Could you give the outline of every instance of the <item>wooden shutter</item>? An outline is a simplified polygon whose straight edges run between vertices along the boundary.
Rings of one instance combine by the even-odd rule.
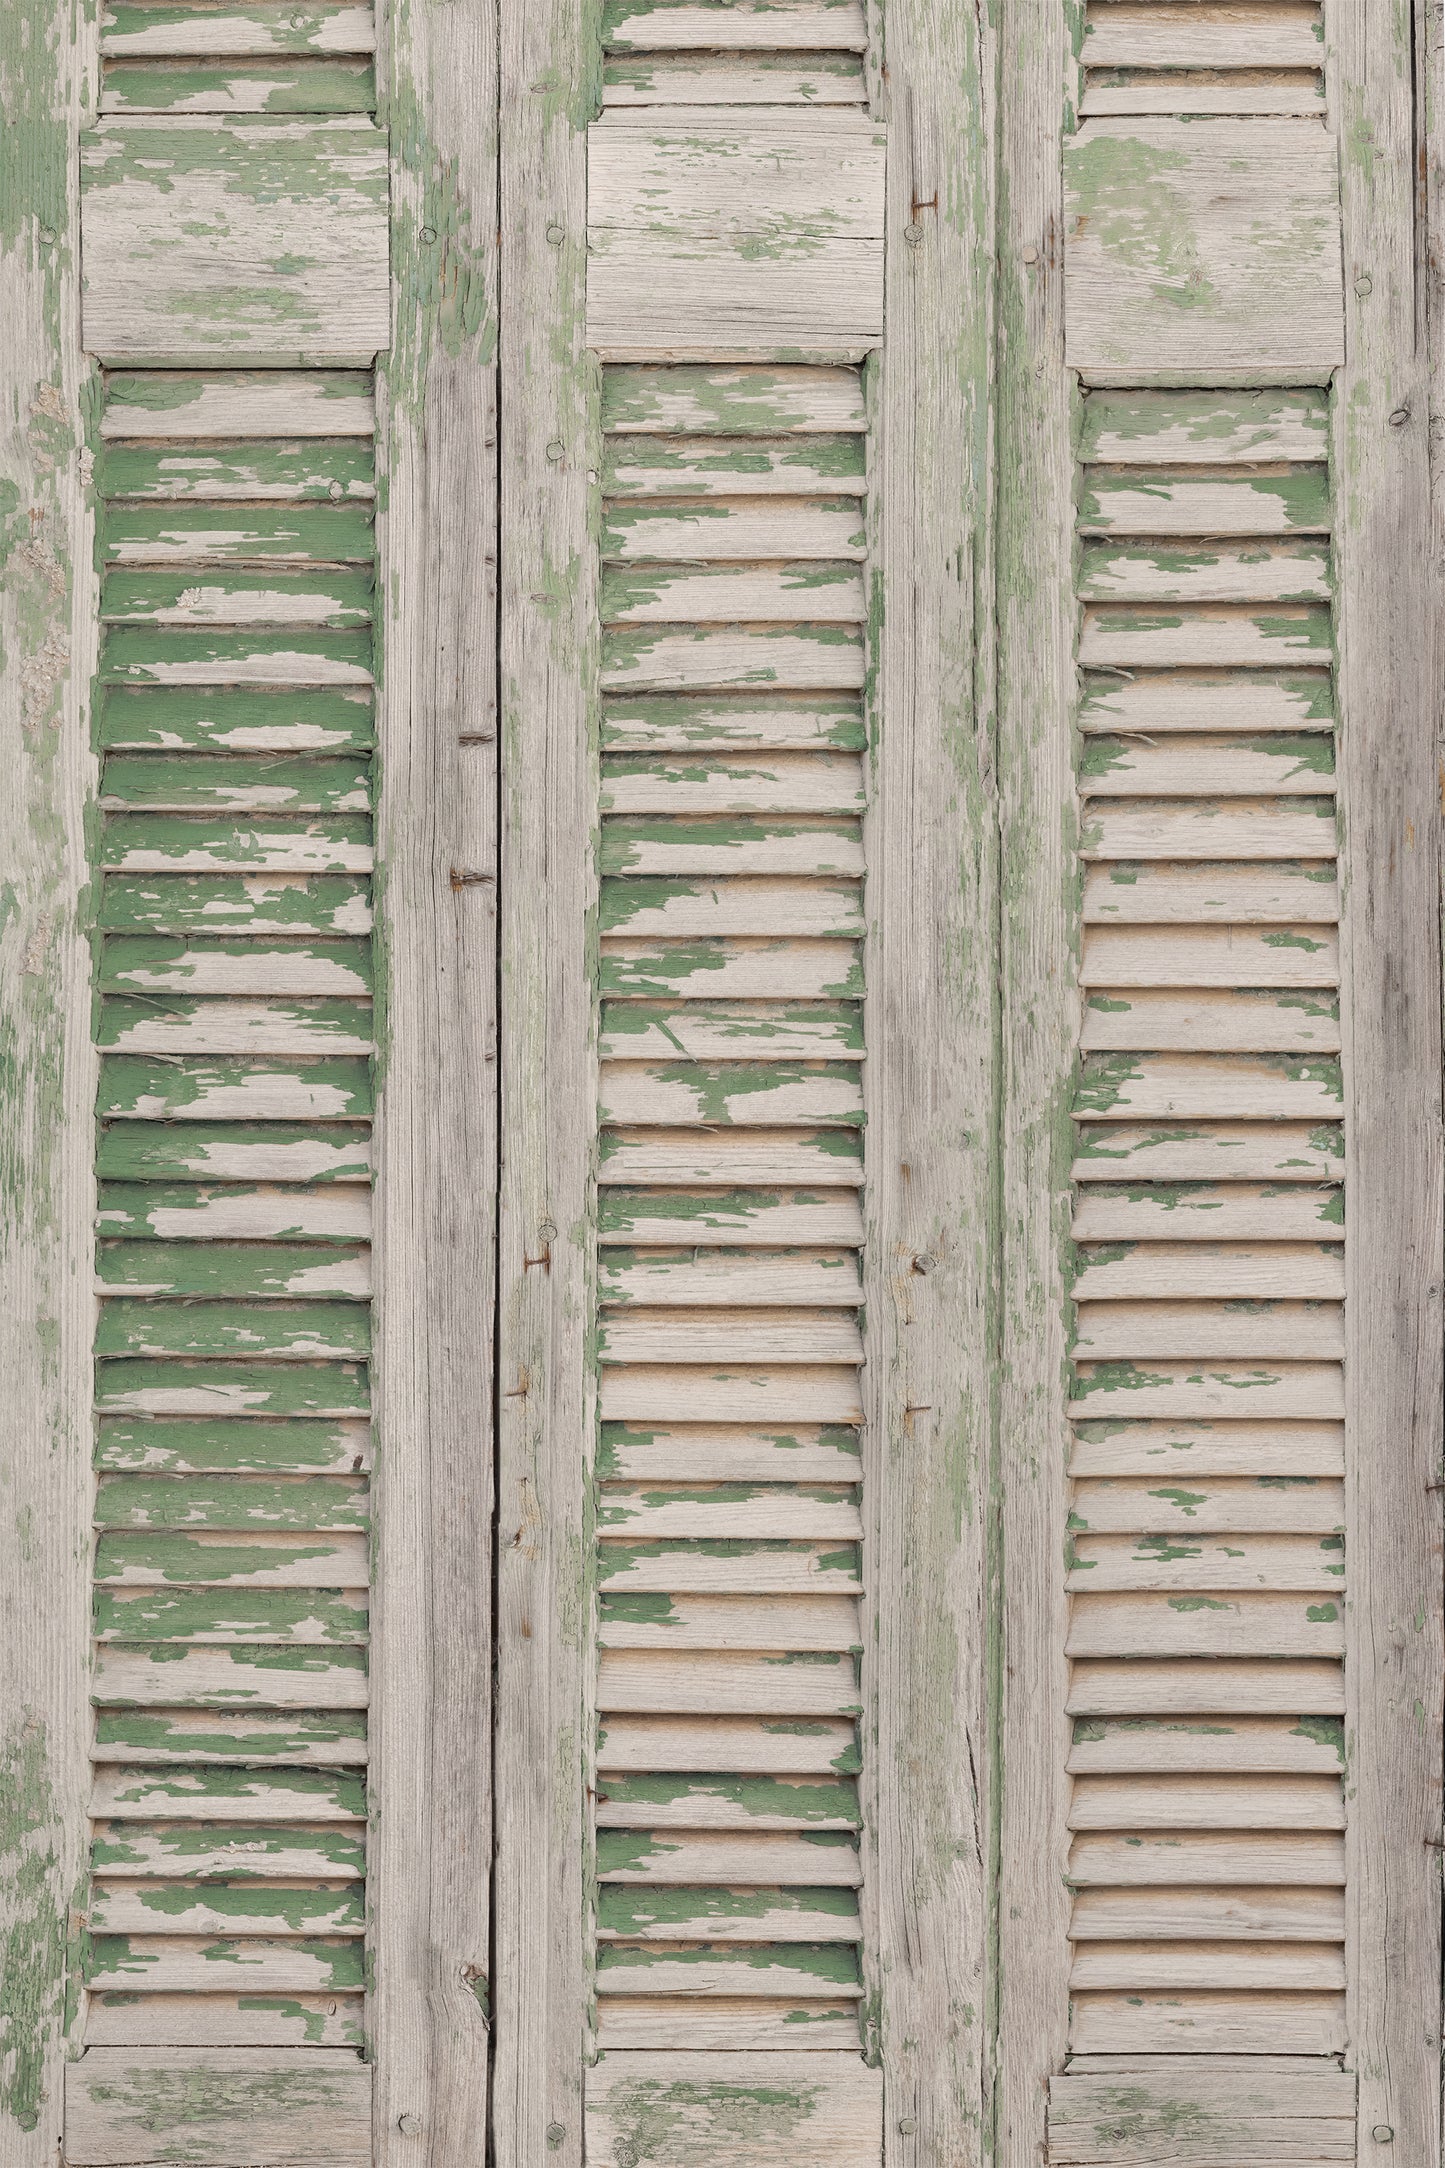
[[[1092,0],[1071,15],[1009,0],[991,17],[946,0],[260,1],[118,0],[95,23],[57,3],[0,37],[3,456],[4,1256],[0,2091],[7,2165],[596,2168],[1038,2168],[1438,2159],[1441,1307],[1437,555],[1429,511],[1438,147],[1413,33],[1346,0]]]
[[[1439,1402],[1434,1295],[1398,1293],[1440,1239],[1434,1081],[1436,967],[1424,835],[1404,800],[1428,794],[1430,605],[1418,644],[1386,633],[1424,576],[1424,448],[1417,440],[1422,339],[1409,258],[1409,53],[1351,9],[1215,11],[1093,4],[1082,22],[1082,67],[1034,67],[1064,124],[1063,189],[1019,238],[1029,421],[1051,433],[1010,513],[1021,545],[1072,528],[1070,556],[1045,539],[1052,644],[1027,658],[1029,590],[1003,633],[1002,732],[1028,743],[1035,822],[1026,947],[1004,957],[1004,1007],[1038,1001],[1045,1047],[1022,1056],[1032,1101],[1006,1103],[1005,1122],[1069,1112],[1051,1154],[1072,1201],[1062,1268],[1041,1235],[1008,1282],[1040,1303],[1031,1376],[1042,1389],[1061,1346],[1042,1310],[1069,1301],[1073,1340],[1067,1423],[1029,1418],[1040,1464],[1008,1476],[1015,1551],[1005,1714],[1003,2019],[1005,2155],[1068,2162],[1382,2157],[1387,2144],[1435,2158],[1433,1778],[1409,1767],[1439,1718],[1438,1610],[1422,1599],[1406,1636],[1385,1624],[1429,1577]],[[1389,1972],[1418,1981],[1425,2026],[1393,2020]],[[1422,1729],[1408,1740],[1383,1713],[1412,1697]],[[1351,145],[1366,134],[1381,160],[1365,187]],[[1057,1895],[1024,1924],[1041,1861]],[[1072,760],[1059,726],[1076,702]]]

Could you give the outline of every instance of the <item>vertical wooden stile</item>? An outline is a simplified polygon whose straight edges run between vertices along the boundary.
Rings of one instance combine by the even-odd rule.
[[[384,496],[380,523],[379,896],[384,969],[379,1028],[378,1293],[374,1403],[378,1430],[371,1945],[375,1985],[368,2032],[377,2069],[374,2161],[443,2164],[480,2152],[486,2123],[490,1974],[493,1393],[497,1147],[496,1036],[496,21],[494,0],[435,8],[400,0],[385,11],[380,56],[392,155],[394,339],[377,384]]]
[[[592,533],[595,367],[585,355],[586,127],[594,112],[598,48],[593,9],[561,0],[505,0],[501,14],[501,426],[503,550],[500,581],[502,1119],[504,1135],[500,1212],[496,1973],[508,1986],[497,2012],[493,2135],[497,2168],[576,2167],[582,2156],[581,2092],[587,2004],[584,1787],[592,1748],[585,1726],[591,1607],[585,1593],[586,1488],[596,1422],[585,1346],[591,1317],[596,1076],[592,994],[597,786],[592,684],[596,639],[595,541]]]
[[[911,0],[872,12],[870,60],[888,133],[886,330],[876,378],[871,504],[871,724],[866,1044],[867,1190],[864,1548],[873,1615],[865,1629],[864,1914],[875,2053],[883,2064],[885,2157],[902,2168],[975,2157],[985,2117],[996,1757],[990,1725],[991,1665],[985,1623],[995,1556],[992,1450],[996,1395],[997,844],[992,695],[993,650],[990,515],[994,50],[971,8]]]
[[[1336,0],[1328,16],[1330,88],[1340,141],[1347,358],[1334,386],[1342,816],[1345,872],[1341,941],[1349,1215],[1346,1349],[1347,1675],[1346,1976],[1351,2057],[1359,2076],[1359,2160],[1439,2159],[1441,1623],[1440,1618],[1441,1453],[1442,1339],[1438,716],[1439,627],[1429,513],[1428,382],[1417,220],[1415,43],[1408,15],[1384,19],[1358,0]]]
[[[1004,1356],[1000,1381],[999,1480],[1002,1497],[1001,1853],[999,1875],[997,2158],[1003,2168],[1034,2168],[1043,2131],[1048,2076],[1062,2068],[1067,2042],[1069,1942],[1066,1603],[1059,1563],[1067,1547],[1068,1184],[1073,1139],[1068,1116],[1079,1024],[1077,823],[1071,739],[1075,700],[1071,379],[1063,365],[1063,214],[1059,139],[1074,123],[1073,9],[1039,10],[1012,0],[1002,14],[999,215],[997,515],[1003,1131],[1000,1152]]]
[[[85,434],[92,372],[79,351],[79,207],[72,181],[73,140],[91,91],[90,23],[62,4],[14,11],[0,31],[0,268],[5,284],[6,331],[0,356],[0,652],[0,733],[6,782],[0,797],[0,853],[6,902],[0,932],[0,993],[5,1051],[0,1067],[0,1435],[0,1963],[0,2156],[15,2168],[49,2168],[61,2133],[63,2059],[76,2027],[87,1777],[86,1628],[89,1564],[89,1348],[94,1316],[89,1270],[94,1063],[88,1046],[90,961],[85,934],[85,813],[96,786],[88,742],[88,687],[94,664],[95,612]]]

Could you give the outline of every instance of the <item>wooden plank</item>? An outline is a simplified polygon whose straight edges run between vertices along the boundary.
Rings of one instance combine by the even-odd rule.
[[[1083,2051],[1109,2052],[1127,2048],[1137,2054],[1151,2052],[1201,2055],[1258,2053],[1265,2050],[1314,2056],[1340,2056],[1346,2047],[1344,1995],[1301,1992],[1289,1994],[1243,1989],[1230,1992],[1109,1993],[1079,1994],[1075,2000],[1074,2044]],[[1247,2167],[1264,2168],[1271,2155]],[[1246,2168],[1235,2154],[1236,2168]]]
[[[1100,119],[1087,120],[1065,150],[1068,229],[1066,257],[1066,360],[1093,383],[1326,381],[1344,354],[1337,182],[1331,143],[1312,120]],[[1311,242],[1302,248],[1295,237],[1307,229]]]
[[[258,443],[226,444],[203,440],[166,444],[104,440],[96,464],[96,486],[112,517],[120,504],[225,504],[235,501],[300,505],[323,502],[367,505],[375,498],[374,458],[370,444],[338,438],[321,444],[296,437]]]
[[[1085,90],[1080,106],[1081,114],[1227,114],[1235,116],[1279,115],[1324,117],[1326,109],[1319,70],[1124,70],[1090,71],[1085,76]]]
[[[704,50],[696,54],[671,52],[642,58],[608,55],[604,60],[602,98],[604,108],[635,108],[641,106],[708,106],[797,104],[812,107],[866,103],[861,57],[855,52],[769,53],[753,51],[741,56]]]
[[[1328,732],[1333,729],[1334,707],[1332,681],[1324,669],[1210,672],[1172,669],[1166,671],[1086,674],[1082,682],[1080,725],[1085,733],[1141,731],[1153,736],[1163,732],[1233,731]]]
[[[862,578],[854,561],[805,560],[776,567],[736,568],[728,564],[667,564],[612,566],[603,569],[600,608],[608,625],[651,623],[668,624],[731,624],[754,620],[781,625],[795,620],[815,625],[860,623],[866,615]]]
[[[803,348],[822,360],[832,354],[855,356],[878,340],[882,329],[882,137],[875,123],[840,108],[804,113],[778,108],[760,119],[737,107],[675,125],[610,109],[589,133],[588,337],[604,356],[766,354],[780,347]]]
[[[389,339],[386,222],[387,175],[384,139],[370,124],[347,117],[330,120],[246,119],[221,130],[204,120],[102,120],[86,140],[82,158],[86,252],[84,336],[87,347],[113,363],[200,363],[217,358],[317,365],[367,362]],[[219,284],[229,291],[228,309],[218,314],[213,299]]]
[[[1080,595],[1091,601],[1257,602],[1274,600],[1292,602],[1329,599],[1329,552],[1323,545],[1300,541],[1261,541],[1249,547],[1231,548],[1216,540],[1190,549],[1163,540],[1118,539],[1087,541],[1081,547],[1078,574]]]
[[[612,629],[603,638],[601,682],[606,691],[691,692],[774,684],[805,692],[821,689],[856,690],[865,683],[862,639],[847,626],[830,625],[817,628],[800,624],[771,627]]]
[[[1349,158],[1341,166],[1348,357],[1335,386],[1333,447],[1339,505],[1341,784],[1349,859],[1342,925],[1348,1173],[1360,1206],[1347,1249],[1346,1490],[1352,1573],[1345,1670],[1352,1755],[1347,1855],[1347,2011],[1359,2088],[1360,2158],[1380,2159],[1382,2129],[1396,2146],[1432,2159],[1441,2147],[1440,2101],[1429,2048],[1440,2020],[1441,1929],[1435,1844],[1441,1838],[1442,1618],[1438,1600],[1442,1456],[1441,1194],[1439,872],[1439,789],[1418,797],[1434,767],[1439,724],[1440,593],[1427,568],[1435,547],[1425,443],[1426,363],[1412,292],[1423,226],[1415,119],[1423,59],[1405,25],[1377,26],[1353,3],[1333,17],[1329,97],[1347,137],[1368,130],[1376,151],[1369,180]],[[1391,715],[1389,752],[1365,717]]]
[[[218,2057],[205,2049],[93,2047],[65,2073],[65,2154],[81,2168],[111,2168],[111,2164],[195,2156],[196,2122],[204,2130],[205,2158],[216,2163],[249,2159],[261,2148],[287,2163],[370,2157],[372,2071],[356,2054],[344,2050],[235,2048]]]
[[[600,956],[600,982],[603,994],[714,999],[809,1001],[859,997],[864,991],[857,945],[836,940],[775,938],[766,940],[697,940],[659,943],[610,940]],[[620,1118],[645,1121],[650,1116],[640,1113]]]
[[[1217,1480],[1200,1476],[1201,1488],[1164,1483],[1079,1478],[1074,1496],[1078,1533],[1091,1534],[1120,1530],[1176,1534],[1190,1545],[1195,1537],[1226,1532],[1290,1531],[1339,1534],[1344,1529],[1344,1498],[1339,1483],[1298,1476],[1282,1485],[1265,1470],[1250,1480]],[[1337,1544],[1332,1548],[1338,1574],[1341,1553]],[[1239,1555],[1249,1556],[1252,1547],[1247,1544]]]
[[[1064,1393],[1067,1285],[1053,1200],[1067,1183],[1068,1137],[1050,1111],[1068,1102],[1078,1032],[1077,807],[1068,716],[1076,701],[1072,438],[1079,422],[1070,380],[1058,365],[1063,335],[1062,192],[1057,145],[1077,90],[1072,40],[1080,18],[1062,9],[1046,24],[1013,0],[1001,11],[1001,69],[1018,87],[1001,105],[999,427],[1007,451],[998,471],[999,803],[1006,877],[1002,884],[1002,1022],[1010,1111],[994,1149],[999,1156],[1002,1301],[1010,1321],[999,1395],[997,1462],[1003,1558],[1000,1610],[1004,1647],[998,1746],[1005,1793],[999,1824],[997,2159],[1001,2168],[1030,2168],[1043,2157],[1045,2080],[1062,2062],[1068,2039],[1069,1881],[1066,1593],[1058,1562],[1068,1554]]]
[[[854,1889],[861,1878],[856,1843],[850,1831],[813,1831],[800,1834],[744,1832],[688,1835],[676,1831],[666,1836],[613,1832],[598,1840],[598,1881],[612,1884],[662,1886],[712,1882],[730,1886],[780,1886],[788,1882]]]
[[[240,439],[340,437],[372,438],[376,426],[370,373],[268,371],[259,373],[226,370],[222,372],[117,372],[108,376],[100,432],[102,442],[118,439]]]
[[[607,0],[602,19],[602,41],[608,52],[705,49],[756,52],[778,49],[799,51],[862,50],[868,39],[860,0],[640,0]]]
[[[723,525],[737,533],[737,519],[774,521],[827,510],[846,520],[851,500],[865,494],[864,447],[860,436],[837,434],[796,443],[791,437],[718,441],[713,435],[666,439],[609,435],[603,444],[603,487],[609,499],[645,500],[648,519],[680,518],[700,528],[699,540],[713,541],[702,522],[716,522],[716,508],[689,502],[674,508],[671,499],[731,499]],[[643,505],[611,501],[607,513],[631,553],[635,528],[621,515],[641,516]],[[776,500],[801,496],[814,500],[805,507],[782,507]],[[790,548],[753,551],[748,554],[792,556],[805,553]],[[848,554],[834,545],[818,554]]]
[[[1082,1122],[1130,1117],[1298,1119],[1339,1120],[1342,1087],[1336,1062],[1307,1056],[1195,1055],[1099,1055],[1085,1058],[1071,1111]]]
[[[1081,58],[1088,68],[1319,69],[1323,59],[1318,9],[1306,0],[1254,0],[1207,0],[1186,10],[1183,21],[1175,21],[1171,10],[1133,0],[1110,0],[1110,4],[1090,9]]]
[[[1077,1477],[1157,1475],[1176,1467],[1187,1483],[1195,1476],[1280,1475],[1295,1477],[1337,1476],[1343,1473],[1343,1432],[1340,1424],[1298,1422],[1283,1426],[1234,1420],[1219,1424],[1155,1424],[1142,1420],[1121,1424],[1076,1424],[1072,1468]]]
[[[696,2054],[610,2052],[589,2072],[587,2086],[589,2152],[600,2168],[659,2168],[680,2144],[701,2154],[723,2147],[737,2168],[784,2168],[785,2163],[833,2163],[838,2168],[876,2168],[882,2149],[883,2081],[855,2055],[716,2052]]]
[[[74,137],[94,90],[94,26],[53,5],[0,27],[0,82],[8,135],[0,234],[7,330],[0,356],[0,474],[7,566],[0,603],[0,740],[6,769],[0,835],[10,905],[0,937],[0,991],[10,1054],[0,1086],[5,1201],[0,1220],[0,1291],[9,1325],[0,1348],[0,1444],[8,1477],[0,1556],[0,1788],[6,1802],[0,1846],[0,1937],[6,1950],[5,2033],[0,2045],[0,2153],[16,2168],[47,2168],[55,2157],[66,2059],[79,2043],[73,1903],[84,1870],[86,1785],[85,1515],[88,1167],[95,1071],[88,1047],[88,963],[81,897],[86,876],[85,805],[95,786],[85,688],[95,667],[93,525],[81,469],[92,374],[79,353],[78,224],[70,179]]]
[[[1144,466],[1091,471],[1078,496],[1077,522],[1080,533],[1170,537],[1279,536],[1296,532],[1328,534],[1331,523],[1327,471],[1322,463],[1298,468],[1278,462],[1235,474],[1203,473],[1184,467],[1172,471]]]
[[[1083,985],[1221,987],[1326,986],[1338,983],[1339,967],[1335,940],[1328,929],[1285,926],[1262,931],[1230,926],[1187,929],[1092,928],[1085,936],[1080,978]]]
[[[1237,1301],[1292,1299],[1342,1299],[1344,1291],[1344,1266],[1339,1248],[1320,1245],[1277,1245],[1264,1249],[1248,1244],[1199,1245],[1151,1243],[1081,1251],[1074,1289],[1076,1300],[1132,1297],[1180,1298],[1211,1295]]]
[[[1318,1887],[1344,1886],[1343,1836],[1293,1830],[1280,1832],[1126,1832],[1078,1835],[1070,1849],[1070,1879],[1079,1887],[1239,1885],[1253,1883]]]
[[[1167,1708],[1172,1716],[1273,1713],[1339,1716],[1344,1710],[1344,1683],[1336,1651],[1324,1661],[1307,1655],[1302,1660],[1274,1647],[1270,1661],[1234,1661],[1217,1655],[1204,1664],[1193,1658],[1160,1661],[1134,1656],[1123,1662],[1093,1659],[1076,1662],[1071,1672],[1070,1713],[1106,1716],[1154,1715]]]
[[[363,2045],[361,1994],[303,1994],[280,1997],[216,1994],[152,1994],[140,1997],[123,1990],[115,1993],[99,1992],[90,1996],[87,2030],[92,2047],[136,2046],[275,2047],[347,2047],[359,2051]]]
[[[1099,1596],[1079,1594],[1073,1603],[1067,1653],[1076,1658],[1137,1656],[1146,1650],[1161,1656],[1202,1657],[1340,1656],[1344,1645],[1340,1602],[1323,1596],[1317,1601],[1305,1594],[1176,1595],[1153,1592]],[[1196,1698],[1209,1699],[1217,1689],[1213,1677],[1196,1688]]]
[[[581,2168],[587,2001],[584,1790],[590,1758],[590,1605],[583,1591],[584,1499],[595,1419],[595,1386],[586,1351],[594,1273],[589,1228],[596,1082],[584,925],[596,899],[591,864],[598,790],[588,726],[597,608],[588,475],[598,467],[596,370],[586,354],[587,124],[594,112],[593,53],[569,6],[504,0],[501,15],[501,366],[532,392],[501,404],[502,523],[511,540],[501,562],[501,729],[515,756],[502,778],[501,970],[512,997],[501,1022],[501,1109],[511,1142],[501,1171],[500,1268],[495,1974],[509,1989],[495,2001],[493,2146],[499,2156]]]
[[[861,432],[866,425],[861,377],[857,369],[835,366],[748,365],[725,368],[664,364],[609,368],[602,381],[601,425],[606,433],[748,435],[771,432]],[[737,17],[732,4],[716,18],[720,25]]]
[[[1076,1721],[1069,1761],[1072,1774],[1171,1773],[1338,1774],[1344,1747],[1343,1726],[1336,1720],[1299,1721],[1265,1717],[1223,1719],[1208,1727],[1162,1717],[1154,1721],[1131,1719]],[[1235,1873],[1229,1879],[1243,1885],[1267,1879],[1253,1873]],[[1177,1880],[1187,1884],[1191,1877],[1185,1872]]]
[[[377,376],[387,503],[379,528],[386,670],[377,710],[384,785],[377,827],[386,880],[388,1047],[379,1091],[376,1423],[394,1450],[378,1459],[372,1734],[378,1823],[369,1844],[376,1899],[368,2025],[377,2060],[376,2167],[437,2168],[473,2146],[487,2118],[490,1952],[492,1585],[492,1408],[496,1151],[494,887],[455,874],[496,872],[496,750],[494,740],[496,421],[497,32],[494,11],[471,0],[443,11],[388,9],[381,60],[393,117],[391,180],[394,343]],[[438,233],[449,273],[438,279]]]
[[[968,11],[903,0],[870,16],[870,99],[888,129],[885,231],[889,266],[883,345],[875,382],[869,553],[877,597],[870,657],[871,800],[868,817],[867,1088],[869,1157],[864,1463],[870,1598],[865,1615],[864,1900],[868,2054],[882,2063],[888,2160],[908,2168],[974,2151],[986,2092],[987,2028],[949,2024],[944,2011],[985,2007],[995,1739],[982,1604],[990,1569],[983,1485],[996,1411],[983,1261],[995,1237],[984,1167],[994,1101],[993,966],[975,931],[995,919],[998,837],[985,685],[993,668],[994,567],[985,511],[993,487],[982,421],[994,351],[992,312],[994,107],[982,90],[1000,64],[993,28]],[[943,527],[955,537],[947,563],[936,545]]]
[[[186,4],[155,4],[155,0],[114,0],[105,10],[101,26],[101,56],[160,57],[226,55],[249,56],[278,52],[369,53],[376,44],[374,9],[355,0],[318,0],[299,18],[276,0],[251,0],[251,5],[204,8]]]
[[[1328,796],[1311,799],[1233,799],[1208,808],[1162,800],[1136,805],[1126,800],[1092,805],[1082,840],[1081,853],[1087,861],[1120,860],[1271,860],[1333,861],[1337,848],[1334,801]]]
[[[1128,388],[1119,390],[1091,390],[1084,397],[1079,450],[1084,462],[1203,467],[1277,461],[1323,461],[1328,457],[1330,429],[1328,394],[1305,388],[1270,389],[1256,386],[1233,393]]]
[[[723,2000],[680,2004],[678,2000],[643,1997],[605,1998],[598,2005],[598,2038],[604,2053],[635,2049],[676,2050],[691,2054],[710,2043],[722,2051],[792,2052],[800,2024],[808,2024],[810,2045],[817,2052],[833,2050],[857,2056],[860,2033],[856,2004],[802,1999],[767,2002],[739,1994]]]
[[[169,113],[375,113],[377,102],[374,70],[369,60],[344,58],[316,59],[299,58],[291,61],[268,59],[225,62],[110,61],[104,66],[99,110],[102,115]]]
[[[683,563],[861,559],[864,551],[857,504],[764,498],[758,501],[734,496],[728,500],[672,504],[609,503],[604,514],[602,545],[605,559],[621,563]],[[728,612],[729,616],[775,615],[774,609],[760,610],[751,605]],[[735,475],[732,488],[751,487],[752,476]],[[691,610],[677,610],[677,616],[692,616]],[[741,466],[743,454],[734,451],[733,457]]]
[[[1331,619],[1320,604],[1283,602],[1272,606],[1197,603],[1171,610],[1158,606],[1092,604],[1086,609],[1079,652],[1081,663],[1088,667],[1129,670],[1139,667],[1202,666],[1219,668],[1266,667],[1292,663],[1329,663]]]
[[[1280,1121],[1244,1123],[1213,1122],[1205,1124],[1137,1127],[1119,1122],[1097,1123],[1081,1128],[1073,1170],[1074,1180],[1211,1180],[1316,1181],[1340,1175],[1344,1148],[1340,1124],[1307,1125]]]
[[[108,749],[179,751],[184,748],[245,752],[310,752],[371,746],[371,697],[364,691],[339,692],[310,689],[301,714],[294,696],[277,690],[201,689],[174,686],[165,688],[108,688],[102,698],[99,741]]]

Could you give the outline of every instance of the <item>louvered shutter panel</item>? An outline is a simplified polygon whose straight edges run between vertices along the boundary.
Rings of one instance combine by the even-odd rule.
[[[1440,1674],[1430,1483],[1439,1445],[1439,1325],[1413,1258],[1439,1255],[1434,919],[1412,802],[1429,794],[1431,610],[1424,529],[1421,344],[1410,273],[1410,53],[1354,10],[1097,5],[1081,20],[1080,58],[1032,64],[1063,135],[1062,188],[1009,244],[1019,247],[1023,416],[1052,436],[1001,521],[1043,544],[1044,654],[1025,654],[1038,587],[1007,595],[1000,654],[1003,756],[1023,754],[1042,843],[1025,847],[1025,942],[1003,958],[1003,1008],[1032,1098],[1006,1095],[1005,1121],[1049,1121],[1054,1185],[1071,1200],[1063,1262],[1029,1229],[1005,1287],[1040,1310],[1025,1377],[1055,1410],[1050,1304],[1068,1302],[1072,1340],[1066,1423],[1014,1397],[1041,1463],[1004,1472],[1007,1601],[1001,1979],[1005,2157],[1066,2163],[1380,2157],[1387,2144],[1438,2155],[1432,2063],[1438,1910],[1424,1739],[1438,1737]],[[1409,1978],[1425,2021],[1395,2020],[1395,1982]],[[1023,1909],[1041,1871],[1058,1892],[1031,1922]],[[1409,1698],[1421,1730],[1408,1739],[1387,1714]],[[1368,137],[1379,161],[1366,183],[1353,146]]]
[[[424,2134],[430,2158],[451,2157],[486,2105],[491,1299],[494,1123],[490,1091],[491,407],[494,49],[482,8],[425,28],[367,5],[246,10],[118,5],[94,25],[64,8],[27,10],[7,66],[7,113],[30,126],[9,168],[7,277],[21,332],[6,361],[10,483],[29,561],[6,710],[26,835],[16,1091],[5,1118],[33,1189],[15,1228],[30,1336],[6,1395],[18,1436],[19,1501],[43,1548],[20,1550],[8,1740],[17,1911],[6,1991],[6,2159],[382,2162]]]
[[[1441,1347],[1438,588],[1429,506],[1438,128],[1409,31],[1346,0],[1090,0],[1078,11],[871,0],[116,2],[95,21],[46,5],[1,35],[4,455],[4,1255],[0,2091],[7,2168],[370,2168],[777,2168],[1141,2168],[1438,2159]]]

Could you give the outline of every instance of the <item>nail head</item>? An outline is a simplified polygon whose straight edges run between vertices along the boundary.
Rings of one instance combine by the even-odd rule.
[[[558,223],[553,222],[546,228],[546,237],[549,243],[555,246],[560,245],[565,237],[565,228]]]
[[[406,2112],[398,2116],[397,2127],[400,2133],[407,2136],[415,2136],[421,2133],[422,2127],[422,2120],[420,2116],[414,2113]]]
[[[564,456],[565,447],[561,440],[551,440],[546,447],[546,457],[553,462],[559,462]]]
[[[1373,2127],[1371,2134],[1373,2139],[1378,2143],[1385,2144],[1392,2142],[1394,2135],[1393,2127],[1385,2124],[1378,2124]]]
[[[428,225],[421,229],[420,238],[423,244],[430,245],[436,241],[437,235],[435,228]]]
[[[924,230],[920,223],[911,222],[904,227],[904,239],[911,244],[916,244],[922,240]]]

